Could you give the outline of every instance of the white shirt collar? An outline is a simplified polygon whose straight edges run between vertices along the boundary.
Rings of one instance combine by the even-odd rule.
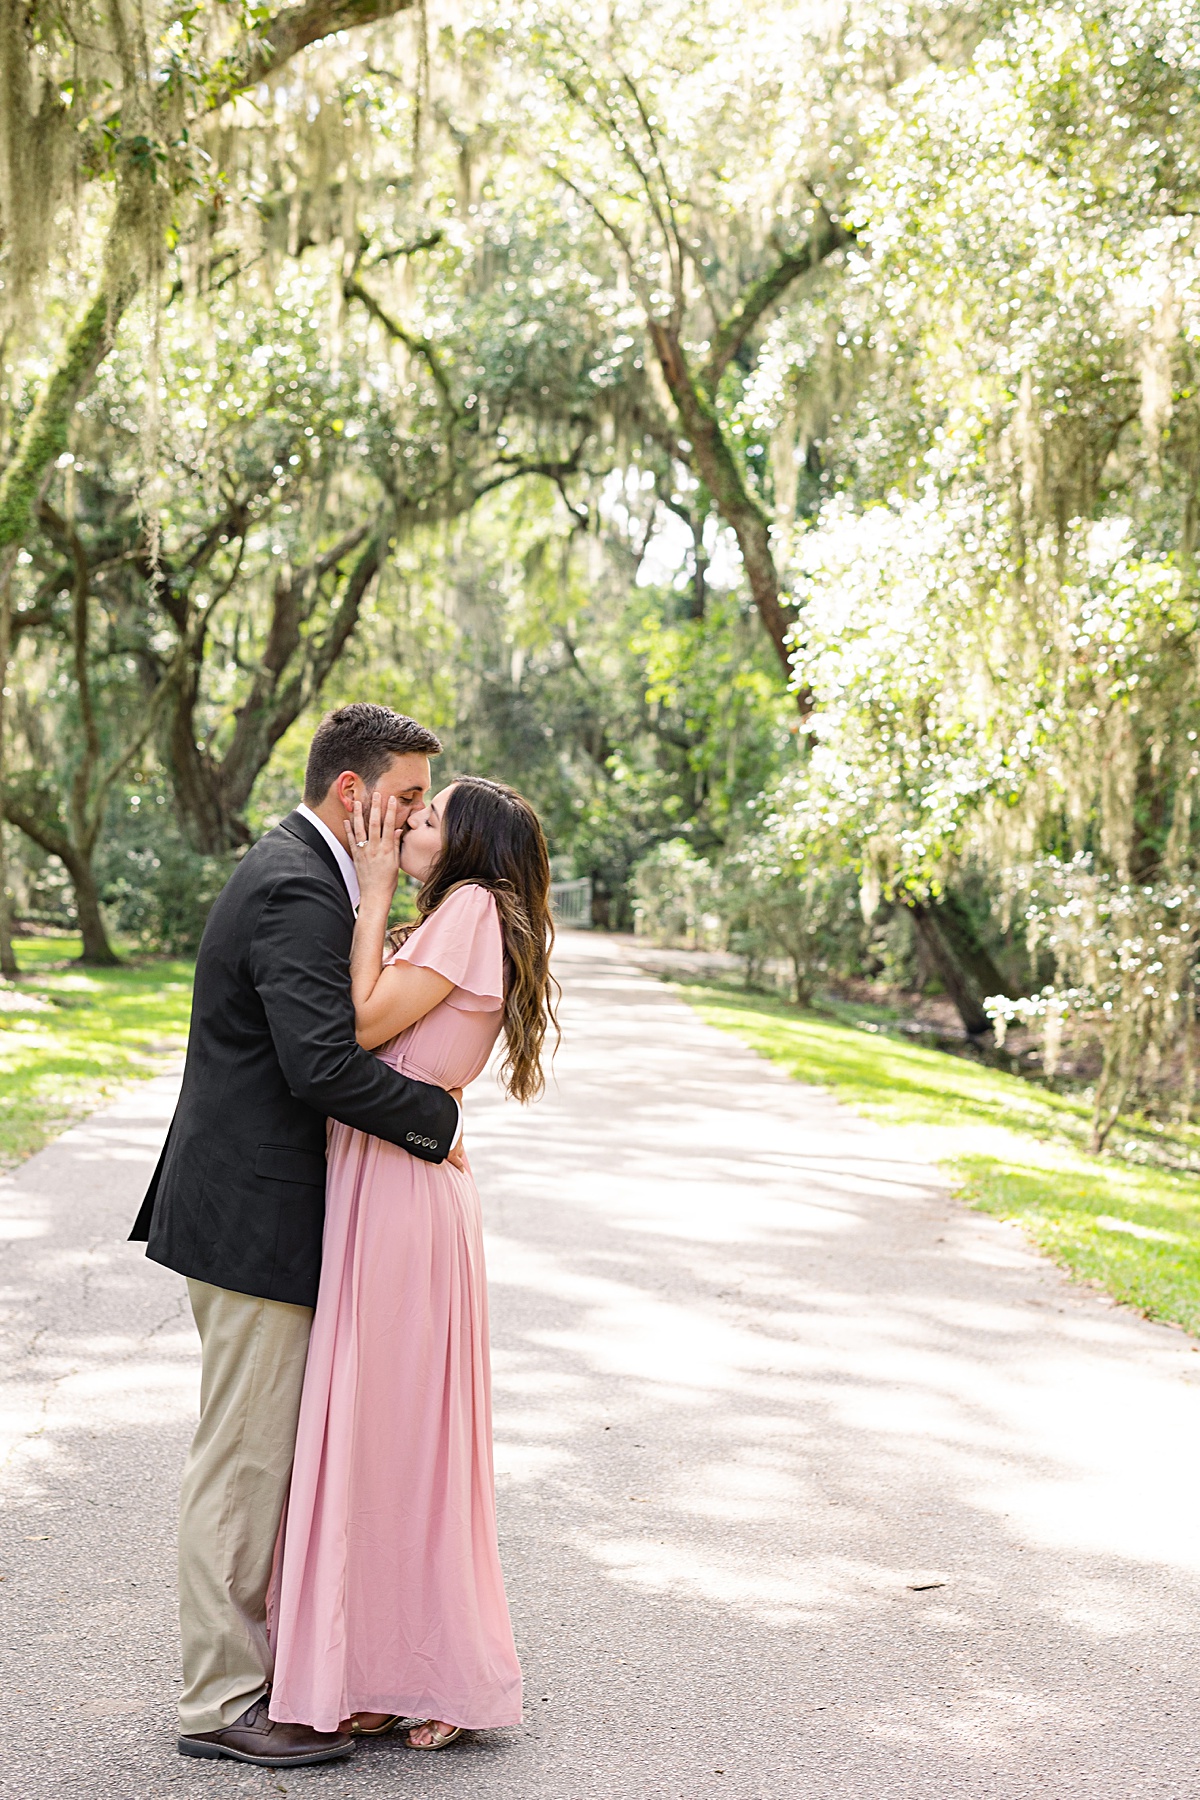
[[[357,913],[360,900],[360,888],[353,861],[345,844],[339,843],[335,835],[320,817],[303,802],[297,810],[308,822],[318,830],[333,852],[352,906]]]

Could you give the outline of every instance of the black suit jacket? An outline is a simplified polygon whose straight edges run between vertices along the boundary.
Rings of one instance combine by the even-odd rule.
[[[399,1145],[424,1161],[441,1162],[451,1147],[459,1118],[454,1100],[442,1089],[407,1079],[356,1044],[348,962],[355,917],[329,844],[309,822],[295,812],[248,851],[211,910],[198,955],[192,1019],[181,1095],[165,1146],[130,1238],[147,1242],[149,1257],[189,1277],[247,1294],[304,1305],[316,1303],[324,1214],[326,1121],[328,1117]]]

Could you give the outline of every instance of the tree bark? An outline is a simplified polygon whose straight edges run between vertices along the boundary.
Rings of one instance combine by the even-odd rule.
[[[233,59],[210,86],[206,110],[216,110],[239,93],[269,77],[307,47],[335,33],[367,25],[411,9],[415,0],[307,0],[300,6],[288,6],[265,22],[247,56],[239,63]]]
[[[362,544],[366,529],[356,530],[311,567],[276,585],[266,647],[250,691],[235,715],[233,737],[220,761],[196,742],[196,711],[199,704],[203,646],[198,641],[171,696],[164,748],[166,762],[180,819],[191,845],[201,854],[220,855],[249,843],[250,833],[241,814],[277,742],[308,704],[318,697],[330,672],[356,628],[364,598],[382,563],[386,533],[375,532]],[[363,544],[345,579],[344,589],[322,633],[305,641],[302,629],[308,618],[304,589]]]
[[[61,861],[70,878],[75,898],[77,919],[82,937],[82,962],[104,966],[116,965],[119,960],[109,940],[102,913],[91,853],[74,845],[61,827],[45,817],[37,805],[30,807],[11,793],[4,796],[4,810],[6,817],[44,850]]]
[[[110,347],[115,327],[137,291],[137,278],[130,272],[114,291],[107,291],[104,285],[82,313],[67,340],[57,366],[44,387],[27,420],[14,456],[0,476],[0,554],[21,543],[27,532],[36,505],[49,480],[58,457],[66,450],[73,412]]]
[[[910,909],[916,929],[948,996],[955,1006],[968,1037],[980,1038],[992,1033],[992,1024],[981,1003],[986,993],[981,992],[978,980],[966,966],[954,939],[954,933],[945,928],[941,907],[909,898],[906,902]]]
[[[980,939],[967,909],[952,889],[943,893],[937,905],[937,915],[939,926],[951,949],[981,998],[1008,992],[1007,984],[990,953]]]
[[[82,939],[81,961],[87,965],[112,966],[119,964],[119,959],[109,940],[101,908],[98,886],[90,859],[72,852],[64,861],[71,879],[75,897],[77,917]]]
[[[364,598],[382,563],[383,539],[376,534],[368,540],[346,578],[344,591],[324,632],[299,667],[291,667],[301,643],[302,591],[314,571],[305,571],[288,586],[277,585],[270,632],[259,671],[247,699],[238,710],[233,738],[219,770],[222,805],[232,818],[246,806],[256,781],[281,736],[319,692],[358,623]],[[340,549],[339,562],[364,534],[358,531]],[[315,578],[336,566],[331,554],[315,570]]]
[[[682,341],[683,299],[679,292],[672,314],[664,317],[647,310],[648,333],[661,371],[676,408],[683,435],[690,445],[690,460],[707,487],[720,514],[736,535],[753,602],[789,683],[797,677],[787,639],[792,623],[780,599],[780,582],[771,542],[771,520],[749,486],[722,428],[715,401],[724,372],[762,318],[795,281],[852,241],[852,235],[821,209],[807,243],[779,259],[775,266],[749,285],[735,307],[717,327],[708,359],[698,371],[692,371]],[[802,681],[794,685],[801,717],[806,717],[812,706],[812,693]]]
[[[244,823],[229,816],[222,797],[219,765],[196,740],[196,709],[199,699],[200,661],[192,661],[183,673],[168,704],[168,718],[163,740],[164,758],[181,824],[191,846],[202,855],[220,855],[247,843],[250,835]]]
[[[15,547],[5,551],[0,550],[0,796],[4,791],[7,773],[6,698],[11,648],[11,576],[15,555]],[[7,852],[3,820],[0,816],[0,976],[11,980],[19,974],[12,937],[12,913],[8,889]]]

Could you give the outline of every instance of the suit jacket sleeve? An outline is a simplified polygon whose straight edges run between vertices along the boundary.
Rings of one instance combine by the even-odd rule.
[[[306,878],[284,878],[273,887],[255,926],[250,952],[251,976],[264,1008],[278,1060],[291,1093],[314,1109],[349,1126],[394,1143],[426,1161],[441,1162],[449,1152],[458,1127],[458,1105],[444,1090],[403,1076],[357,1045],[350,988],[348,916],[346,906],[332,889]]]

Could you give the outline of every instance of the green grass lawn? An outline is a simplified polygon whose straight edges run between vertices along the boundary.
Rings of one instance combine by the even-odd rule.
[[[1196,1132],[1179,1126],[1166,1133],[1144,1121],[1119,1133],[1128,1157],[1093,1157],[1084,1149],[1090,1106],[1082,1099],[1061,1095],[1016,1076],[890,1036],[879,1023],[849,1024],[798,1009],[779,999],[676,983],[677,991],[710,1023],[731,1033],[800,1080],[824,1087],[871,1117],[928,1128],[933,1153],[952,1174],[964,1200],[988,1212],[1020,1224],[1035,1244],[1067,1269],[1145,1314],[1200,1334],[1200,1179],[1147,1160],[1165,1151],[1184,1161],[1194,1151]]]
[[[77,938],[18,939],[16,951],[23,978],[3,990],[3,1000],[33,1002],[21,1010],[0,1009],[0,1167],[34,1152],[75,1117],[100,1104],[115,1088],[135,1077],[156,1073],[164,1056],[181,1049],[186,1041],[193,971],[190,962],[134,959],[115,969],[84,969],[72,963],[81,949]]]

